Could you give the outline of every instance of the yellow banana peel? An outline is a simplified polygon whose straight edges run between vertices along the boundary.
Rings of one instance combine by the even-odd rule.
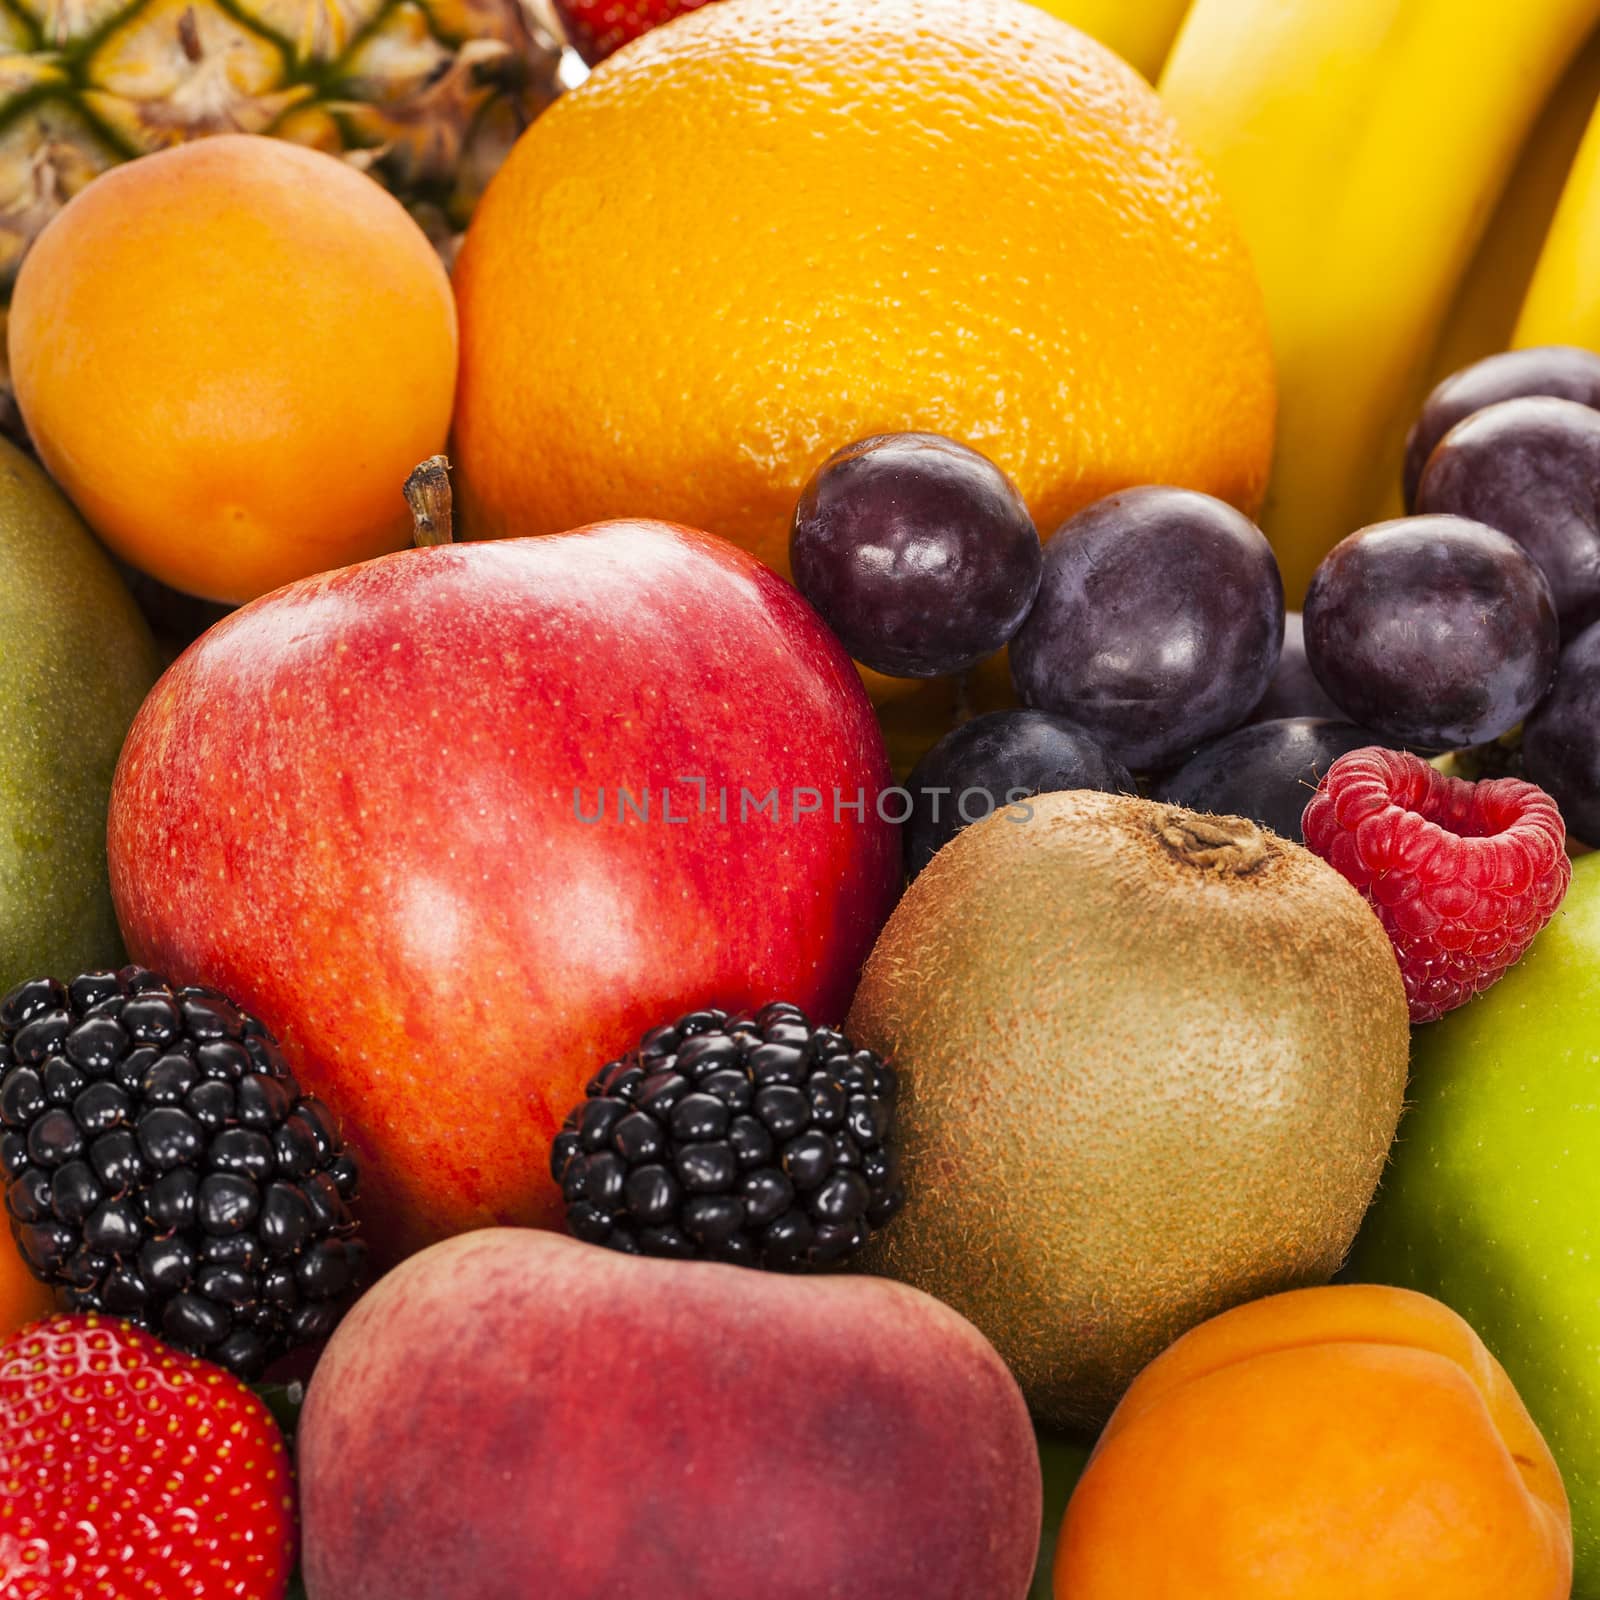
[[[1160,71],[1191,0],[1031,0],[1035,5],[1070,23],[1111,48],[1153,82]]]
[[[1413,390],[1408,419],[1419,411],[1428,393],[1443,379],[1484,357],[1511,348],[1517,320],[1590,117],[1600,99],[1600,33],[1591,35],[1548,100],[1526,141],[1452,302],[1429,362]],[[1364,520],[1370,523],[1404,515],[1399,473],[1389,472]]]
[[[1512,344],[1518,348],[1548,344],[1572,344],[1600,350],[1600,107],[1594,107],[1557,207],[1512,334]]]
[[[1600,33],[1592,33],[1542,111],[1518,159],[1453,302],[1427,372],[1419,402],[1438,381],[1482,358],[1511,347],[1518,318],[1587,128],[1600,97]]]
[[[1162,97],[1214,168],[1240,220],[1261,277],[1274,333],[1280,388],[1279,444],[1262,523],[1279,556],[1291,605],[1298,603],[1322,554],[1362,523],[1397,469],[1414,399],[1453,296],[1530,128],[1570,61],[1600,19],[1596,0],[1194,0],[1160,80]]]

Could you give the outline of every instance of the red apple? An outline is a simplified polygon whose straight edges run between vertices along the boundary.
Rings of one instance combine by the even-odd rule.
[[[490,1222],[557,1223],[559,1198],[547,1170],[549,1143],[589,1076],[651,1026],[706,1003],[735,1008],[787,997],[825,1021],[839,1018],[900,881],[897,832],[875,805],[890,768],[869,703],[844,652],[793,588],[735,547],[686,529],[633,521],[553,537],[417,549],[291,585],[232,614],[195,643],[158,684],[131,729],[115,779],[109,833],[113,895],[130,953],[173,979],[218,986],[274,1028],[306,1086],[331,1102],[364,1162],[364,1216],[382,1258]]]

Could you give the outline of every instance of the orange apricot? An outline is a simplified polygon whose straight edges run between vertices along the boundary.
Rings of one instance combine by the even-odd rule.
[[[124,559],[175,588],[221,602],[241,602],[295,579],[405,546],[411,526],[401,487],[415,464],[444,447],[453,405],[458,336],[449,278],[420,228],[380,185],[335,158],[276,139],[227,134],[172,148],[113,169],[83,189],[44,230],[19,273],[10,314],[9,351],[18,402],[41,458],[96,532]]]
[[[1572,1580],[1571,1514],[1557,1466],[1507,1376],[1468,1324],[1439,1302],[1408,1290],[1344,1284],[1274,1295],[1217,1316],[1179,1340],[1140,1374],[1111,1418],[1067,1509],[1053,1570],[1056,1600],[1485,1600],[1567,1600]]]

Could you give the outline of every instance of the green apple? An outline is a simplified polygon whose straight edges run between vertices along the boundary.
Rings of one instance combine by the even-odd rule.
[[[1443,1299],[1473,1325],[1508,1371],[1558,1459],[1572,1501],[1577,1560],[1574,1600],[1600,1600],[1600,854],[1578,861],[1567,899],[1522,962],[1489,992],[1415,1034],[1409,1111],[1403,1118],[1389,1171],[1355,1248],[1350,1277],[1417,1288]]]
[[[17,449],[0,440],[0,751],[0,994],[27,978],[48,974],[67,979],[82,970],[119,963],[123,951],[108,889],[106,818],[113,771],[128,727],[161,665],[149,631],[107,557],[45,474]]]

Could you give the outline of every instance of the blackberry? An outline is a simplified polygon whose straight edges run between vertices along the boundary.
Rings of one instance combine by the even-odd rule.
[[[891,1066],[830,1028],[813,1027],[799,1007],[776,1002],[749,1016],[704,1009],[646,1033],[637,1049],[597,1073],[552,1145],[551,1169],[567,1203],[568,1227],[578,1238],[634,1254],[730,1262],[776,1270],[800,1271],[836,1265],[863,1246],[870,1230],[889,1222],[905,1201],[891,1138],[897,1079]]]
[[[268,1030],[218,992],[176,987],[140,967],[81,975],[66,986],[50,978],[24,983],[0,1001],[0,1166],[13,1236],[34,1275],[65,1290],[69,1309],[113,1314],[249,1378],[293,1347],[327,1337],[362,1283],[366,1254],[350,1211],[359,1175],[326,1106],[301,1092]]]

